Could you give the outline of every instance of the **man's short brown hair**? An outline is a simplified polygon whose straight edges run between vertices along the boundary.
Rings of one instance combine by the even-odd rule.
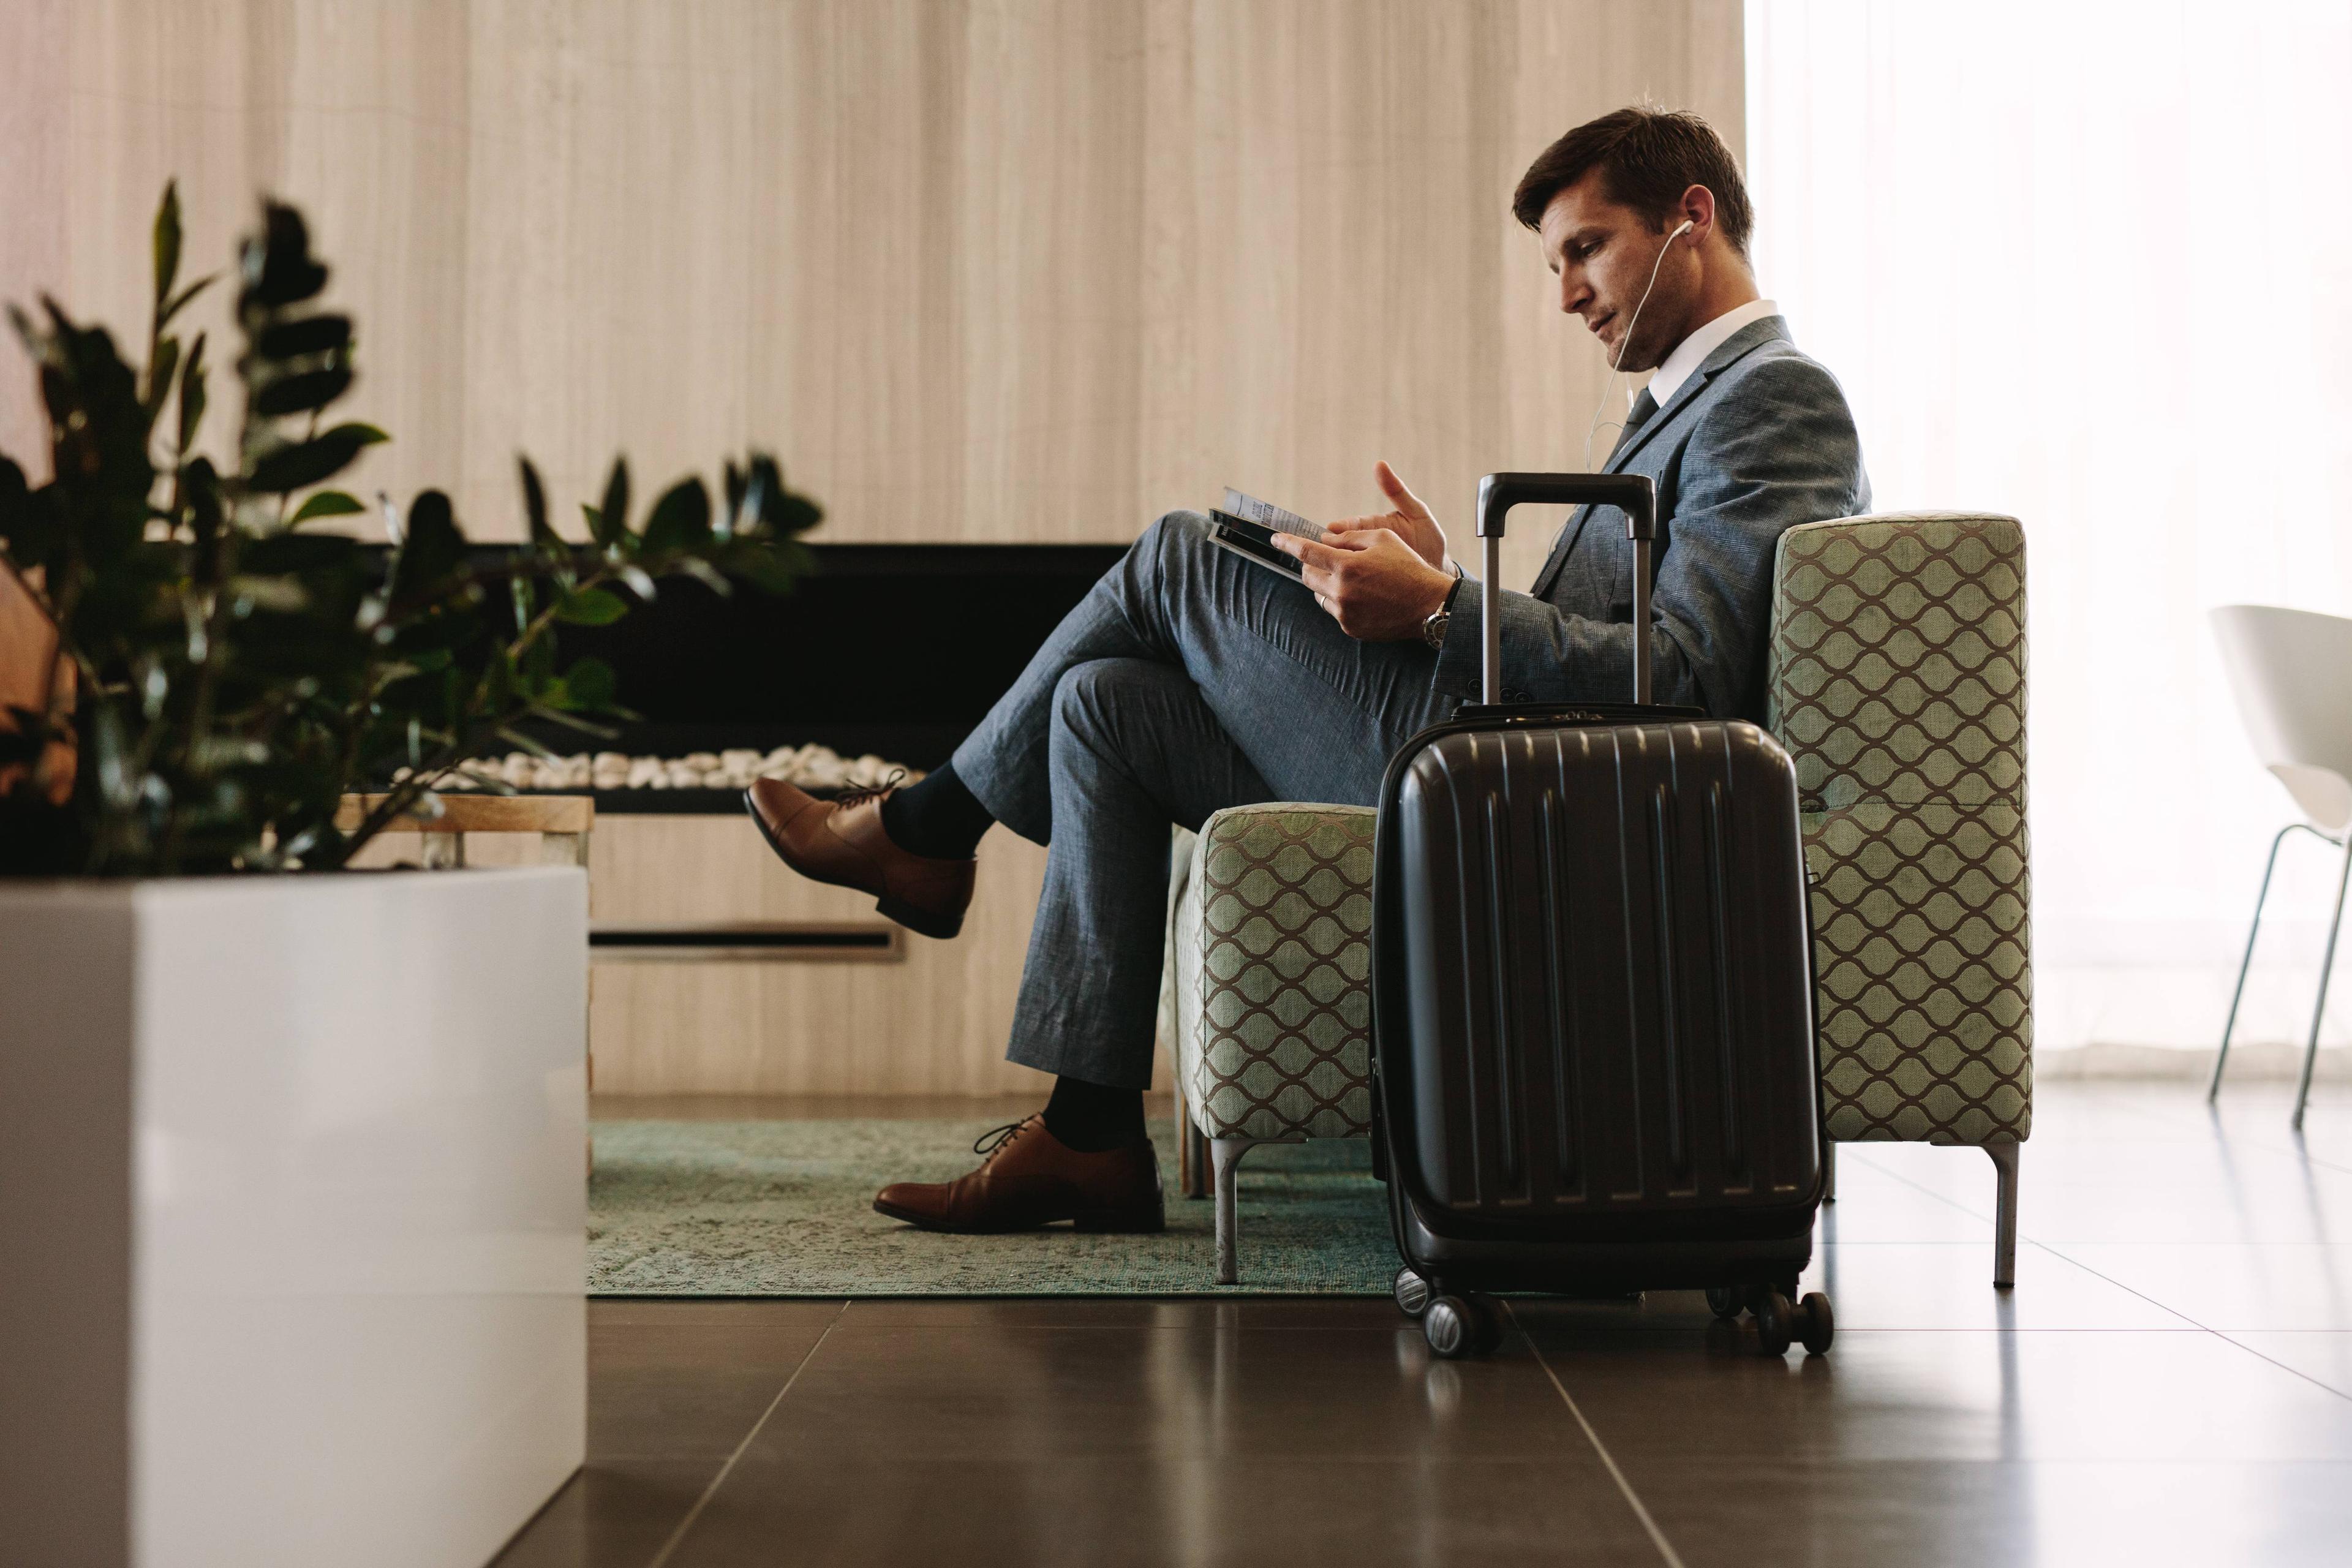
[[[1512,213],[1528,229],[1538,229],[1550,201],[1595,168],[1601,172],[1603,194],[1612,201],[1632,209],[1661,232],[1689,185],[1705,185],[1715,197],[1717,226],[1738,254],[1746,257],[1754,216],[1737,163],[1718,135],[1696,113],[1628,107],[1572,129],[1544,151],[1526,171],[1512,198]]]

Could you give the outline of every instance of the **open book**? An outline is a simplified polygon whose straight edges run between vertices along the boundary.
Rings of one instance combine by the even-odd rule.
[[[1301,563],[1269,542],[1275,533],[1288,533],[1323,543],[1326,536],[1322,526],[1281,508],[1227,488],[1222,507],[1212,510],[1211,542],[1223,549],[1296,580],[1301,577]]]

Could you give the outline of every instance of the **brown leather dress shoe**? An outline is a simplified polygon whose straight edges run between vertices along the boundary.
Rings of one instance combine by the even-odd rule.
[[[973,1146],[986,1156],[980,1167],[947,1184],[897,1183],[882,1190],[873,1202],[876,1211],[931,1231],[992,1233],[1030,1229],[1069,1219],[1082,1232],[1157,1233],[1164,1229],[1162,1190],[1156,1155],[1148,1135],[1102,1153],[1071,1150],[1047,1131],[1041,1113],[986,1135]]]
[[[781,780],[759,779],[744,792],[748,811],[770,847],[792,868],[813,880],[874,893],[881,914],[923,935],[942,939],[956,936],[973,894],[976,860],[919,857],[896,846],[884,831],[880,806],[894,789],[853,790],[835,800],[820,800]]]

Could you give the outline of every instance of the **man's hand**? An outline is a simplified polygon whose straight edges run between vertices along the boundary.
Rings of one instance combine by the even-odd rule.
[[[1344,520],[1327,525],[1327,533],[1343,536],[1385,529],[1396,534],[1430,565],[1447,570],[1447,542],[1444,531],[1423,503],[1412,494],[1384,460],[1376,464],[1375,479],[1394,508],[1386,514]]]
[[[1301,561],[1303,579],[1320,605],[1349,636],[1362,641],[1395,641],[1419,638],[1424,620],[1443,605],[1457,581],[1450,572],[1432,564],[1392,529],[1365,527],[1335,536],[1329,544],[1319,544],[1295,535],[1275,533],[1273,545]]]

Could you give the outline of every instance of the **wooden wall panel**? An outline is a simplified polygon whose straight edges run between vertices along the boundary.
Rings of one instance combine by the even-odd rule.
[[[397,437],[366,458],[359,488],[449,487],[478,535],[514,535],[513,455],[530,450],[563,497],[593,495],[608,458],[625,449],[644,489],[757,442],[828,506],[834,540],[1127,540],[1157,513],[1236,483],[1322,516],[1372,507],[1370,464],[1385,455],[1463,531],[1478,473],[1575,463],[1603,368],[1586,334],[1551,310],[1539,258],[1504,205],[1527,159],[1577,119],[1643,97],[1696,107],[1741,142],[1740,5],[1713,0],[15,0],[0,18],[0,85],[33,85],[1,100],[0,197],[28,220],[0,234],[0,297],[46,288],[134,331],[143,310],[147,216],[165,175],[182,178],[194,261],[216,264],[263,188],[301,202],[338,268],[333,297],[360,319],[365,378],[352,405]],[[0,447],[28,445],[32,410],[22,379],[0,394]],[[1531,572],[1548,531],[1525,527],[1510,570]]]
[[[360,491],[448,488],[478,538],[519,537],[513,457],[530,451],[560,500],[595,495],[611,456],[628,453],[640,493],[750,444],[769,447],[827,509],[826,540],[1124,542],[1163,510],[1211,500],[1228,481],[1320,517],[1374,509],[1371,462],[1389,458],[1466,542],[1475,478],[1489,469],[1576,467],[1605,367],[1505,206],[1525,163],[1570,124],[1641,98],[1696,108],[1742,145],[1741,5],[1716,0],[5,0],[0,32],[0,298],[26,301],[40,289],[134,339],[144,330],[148,222],[164,178],[181,179],[192,268],[222,266],[263,190],[299,202],[337,270],[330,298],[359,321],[364,378],[349,408],[394,432],[349,480]],[[800,965],[604,968],[595,1016],[635,1043],[606,1063],[604,1088],[992,1092],[1019,1081],[999,1055],[1042,857],[1013,844],[991,858],[991,907],[960,943],[924,943],[884,978]],[[598,884],[802,915],[835,895],[792,883],[735,821],[597,834]],[[0,345],[0,451],[38,444],[29,375]],[[1530,578],[1551,531],[1526,518],[1506,552],[1509,581]],[[227,360],[226,289],[193,312]]]

